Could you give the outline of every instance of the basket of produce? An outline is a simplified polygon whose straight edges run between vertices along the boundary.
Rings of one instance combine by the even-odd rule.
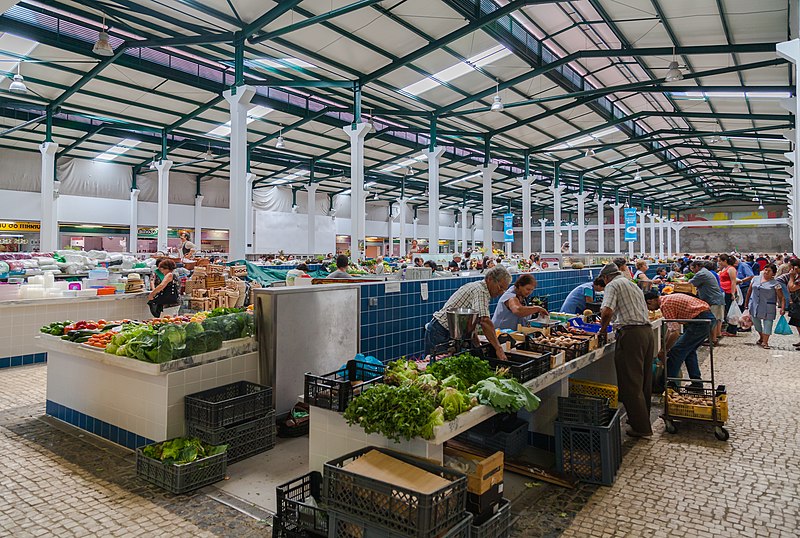
[[[526,350],[543,353],[549,352],[553,354],[564,353],[565,361],[570,361],[575,359],[584,354],[588,353],[590,344],[589,340],[582,340],[566,335],[555,335],[551,336],[537,335],[539,336],[529,335],[524,345]]]
[[[587,323],[580,317],[573,317],[568,322],[570,326],[581,330],[587,333],[595,334],[599,333],[600,327],[600,323]],[[612,326],[610,325],[606,328],[606,332],[611,333],[612,331]]]
[[[384,366],[379,362],[366,362],[361,360],[353,359],[337,371],[326,374],[316,375],[309,372],[305,374],[305,388],[304,393],[305,403],[339,412],[343,412],[353,398],[372,386],[383,382]]]
[[[329,510],[351,516],[383,531],[379,536],[401,536],[428,537],[441,535],[464,519],[467,479],[463,474],[448,468],[435,465],[383,448],[367,447],[324,464],[324,496]]]
[[[710,421],[714,420],[713,415],[713,406],[714,390],[709,388],[700,390],[694,389],[688,390],[683,388],[677,391],[671,388],[666,391],[670,418],[686,418]],[[718,412],[716,419],[724,423],[728,418],[728,405],[727,394],[723,393],[715,395]]]
[[[558,397],[558,420],[565,423],[570,423],[596,425],[603,425],[607,424],[611,415],[608,398],[580,395],[564,397]]]
[[[618,387],[613,385],[606,384],[571,378],[569,380],[569,396],[581,395],[598,397],[609,399],[609,408],[616,409],[618,406]]]
[[[238,424],[217,429],[207,429],[197,426],[189,420],[186,425],[187,436],[196,437],[205,442],[215,445],[223,444],[228,446],[228,463],[234,463],[270,449],[274,448],[276,441],[275,412],[274,409],[264,416]]]
[[[276,487],[277,509],[277,514],[274,520],[275,538],[310,538],[315,537],[328,538],[328,513],[320,507],[322,499],[322,474],[316,470],[312,472]]]
[[[508,368],[511,376],[520,382],[523,383],[542,375],[550,370],[551,360],[551,352],[537,353],[527,352],[523,350],[514,350],[507,353],[507,360],[503,361],[493,358],[486,359],[493,368]]]
[[[271,387],[259,385],[248,381],[241,381],[185,396],[185,419],[188,424],[207,430],[216,430],[224,427],[267,415],[273,408],[273,392]]]
[[[183,494],[224,479],[226,474],[227,464],[226,445],[217,446],[206,444],[195,438],[178,438],[148,445],[136,449],[136,474],[141,478],[175,494]]]

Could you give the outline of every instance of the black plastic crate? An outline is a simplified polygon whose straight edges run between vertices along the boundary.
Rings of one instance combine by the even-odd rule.
[[[477,525],[473,524],[471,528],[470,538],[508,538],[511,533],[511,502],[503,498],[500,502],[498,511],[490,518],[481,524]]]
[[[467,482],[466,476],[462,473],[383,448],[367,447],[324,464],[324,497],[328,508],[383,528],[385,532],[390,532],[405,536],[422,537],[436,536],[459,522],[465,510]],[[344,466],[373,450],[377,451],[441,477],[449,481],[448,485],[430,494],[425,494],[350,472]]]
[[[272,388],[247,381],[241,381],[189,395],[184,398],[186,423],[207,430],[214,430],[256,418],[264,416],[273,409],[273,399]]]
[[[330,511],[330,525],[328,538],[404,538],[410,535],[392,531],[344,513]],[[468,513],[462,513],[459,520],[450,528],[435,535],[431,534],[426,536],[441,538],[470,538],[472,515]]]
[[[508,368],[512,377],[522,383],[529,381],[549,371],[551,363],[551,352],[542,353],[540,357],[531,358],[515,355],[512,351],[507,353],[507,360],[505,361],[494,358],[485,358],[493,368]]]
[[[159,460],[145,456],[143,452],[143,446],[136,449],[136,472],[137,476],[160,487],[165,490],[175,494],[187,493],[224,479],[226,475],[227,465],[227,453],[221,453],[189,463],[176,465],[163,463]]]
[[[482,494],[476,494],[468,491],[467,496],[467,511],[474,515],[473,525],[479,525],[497,512],[500,503],[503,499],[504,485],[502,482],[492,486],[491,488]]]
[[[585,424],[597,426],[603,426],[608,424],[612,415],[609,404],[609,399],[589,396],[577,396],[561,397],[558,398],[558,421],[565,423]]]
[[[276,441],[275,413],[274,409],[265,416],[238,424],[214,430],[207,430],[191,424],[187,424],[187,435],[198,438],[205,442],[216,445],[228,444],[228,463],[235,463],[256,454],[274,448]]]
[[[555,421],[555,433],[556,465],[558,470],[577,479],[586,482],[604,485],[612,485],[622,461],[621,432],[620,423],[620,411],[616,410],[609,424],[602,426],[580,425]]]
[[[322,500],[322,475],[317,470],[282,485],[276,487],[277,509],[277,514],[274,520],[274,529],[276,538],[297,538],[328,537],[328,513],[323,509],[306,504],[306,500],[311,497],[319,504]]]
[[[354,360],[349,360],[345,367],[328,374],[316,375],[309,372],[305,374],[305,403],[311,405],[340,412],[344,412],[351,400],[363,391],[378,383],[382,383],[385,368],[381,365]],[[352,382],[359,382],[355,387]]]
[[[505,431],[500,431],[492,432],[489,428],[478,425],[457,436],[456,440],[494,451],[502,451],[505,455],[513,457],[522,453],[528,444],[528,422],[517,418],[512,427]]]
[[[562,347],[553,345],[536,343],[531,339],[527,339],[522,348],[529,351],[541,353],[550,353],[554,355],[564,352],[565,356],[565,362],[573,360],[587,353],[588,353],[590,343],[588,340],[576,343],[566,347]]]

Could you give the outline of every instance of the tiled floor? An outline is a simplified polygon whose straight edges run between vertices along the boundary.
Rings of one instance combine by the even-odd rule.
[[[625,441],[623,464],[613,487],[581,485],[571,490],[531,481],[513,506],[517,521],[513,537],[657,537],[662,536],[711,537],[800,537],[800,402],[800,354],[790,347],[797,337],[774,337],[774,348],[768,352],[750,344],[750,334],[726,340],[716,353],[719,383],[727,384],[730,396],[730,442],[718,442],[708,428],[684,425],[676,436],[664,433],[661,421],[657,420],[653,440]],[[4,506],[0,513],[0,536],[186,536],[269,536],[270,525],[217,502],[204,493],[175,497],[148,486],[135,478],[132,454],[44,419],[46,365],[0,369],[0,489]]]

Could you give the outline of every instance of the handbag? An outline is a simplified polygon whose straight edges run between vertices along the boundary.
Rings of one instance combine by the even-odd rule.
[[[786,316],[780,316],[776,325],[775,330],[775,334],[784,335],[791,335],[792,331],[785,317]]]
[[[151,302],[155,304],[167,306],[168,305],[175,305],[179,304],[180,298],[180,292],[176,280],[178,277],[173,274],[173,278],[167,286],[154,296]]]

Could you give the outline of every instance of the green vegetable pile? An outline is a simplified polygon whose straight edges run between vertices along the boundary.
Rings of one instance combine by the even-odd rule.
[[[385,372],[383,385],[377,385],[354,398],[344,413],[344,417],[350,425],[359,424],[368,433],[379,433],[397,442],[402,438],[409,440],[415,437],[430,439],[434,438],[434,429],[479,404],[487,405],[499,412],[515,412],[522,408],[532,411],[538,408],[539,399],[516,380],[505,378],[505,370],[495,372],[487,361],[466,353],[446,358],[429,365],[425,370],[420,370],[416,362],[401,359],[388,364]]]
[[[221,445],[217,446],[206,444],[195,438],[178,438],[147,446],[143,450],[143,455],[147,457],[159,460],[168,465],[177,465],[190,463],[200,459],[207,458],[224,452],[228,449],[227,445]]]
[[[223,338],[219,331],[206,330],[199,323],[193,322],[184,326],[172,324],[165,324],[156,328],[146,325],[136,326],[120,332],[114,336],[106,347],[105,352],[120,356],[124,356],[151,363],[162,363],[179,358],[215,350],[222,346]]]
[[[215,331],[221,334],[224,340],[231,340],[251,336],[254,334],[253,316],[245,312],[236,312],[212,317],[208,317],[202,323],[203,329],[207,331]]]
[[[230,314],[241,313],[245,312],[245,308],[227,307],[219,307],[215,308],[208,313],[206,317],[209,318],[222,316]]]
[[[63,336],[65,327],[72,325],[71,321],[67,320],[67,321],[54,322],[44,326],[40,328],[40,332],[56,336]]]

